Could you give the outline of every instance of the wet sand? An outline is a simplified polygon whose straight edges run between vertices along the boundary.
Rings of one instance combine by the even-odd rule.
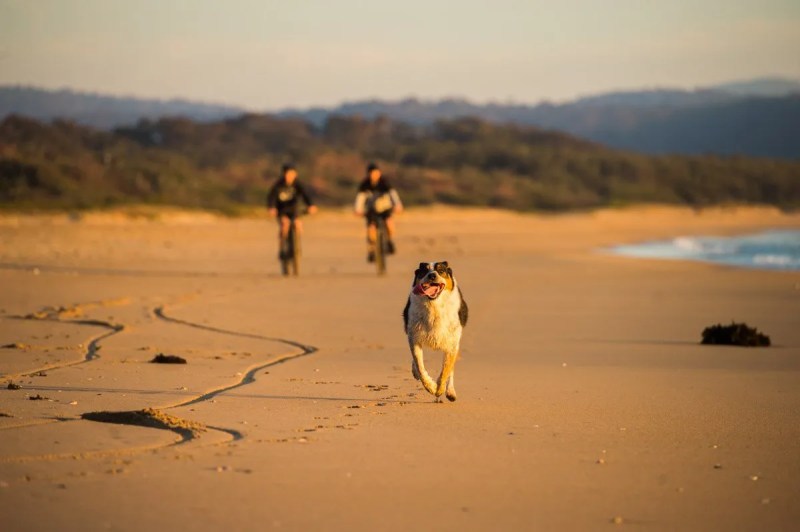
[[[736,234],[765,228],[800,227],[800,217],[766,209],[691,210],[671,208],[643,208],[552,216],[438,208],[408,212],[399,218],[398,253],[380,279],[366,262],[362,222],[347,213],[325,213],[306,219],[302,276],[288,279],[279,277],[274,223],[264,218],[231,219],[165,210],[135,218],[116,213],[64,216],[3,216],[0,221],[0,501],[3,530],[132,530],[178,528],[189,530],[403,530],[426,528],[445,530],[595,530],[620,526],[656,530],[795,530],[800,512],[800,273],[743,270],[696,263],[631,259],[597,252],[602,246],[693,234]],[[400,315],[417,262],[449,259],[472,310],[456,372],[457,403],[436,404],[413,378]],[[776,346],[766,349],[699,346],[700,333],[706,325],[743,320],[769,334]],[[186,358],[187,364],[150,364],[158,353]],[[439,370],[440,355],[425,358],[433,373]]]

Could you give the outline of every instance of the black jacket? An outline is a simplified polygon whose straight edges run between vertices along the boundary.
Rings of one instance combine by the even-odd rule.
[[[298,202],[301,198],[308,207],[315,205],[302,185],[297,179],[290,185],[286,183],[284,178],[280,178],[272,187],[269,192],[267,199],[267,204],[268,208],[276,208],[282,214],[297,214]]]
[[[358,192],[367,192],[379,195],[388,193],[394,188],[385,177],[381,176],[375,185],[372,183],[369,177],[364,179],[359,186]]]

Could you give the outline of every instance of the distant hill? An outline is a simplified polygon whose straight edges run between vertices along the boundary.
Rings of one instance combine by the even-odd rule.
[[[337,107],[279,111],[275,114],[281,117],[302,119],[321,129],[330,116],[359,116],[369,120],[383,116],[392,120],[418,126],[430,125],[440,120],[475,117],[487,122],[516,124],[560,131],[612,147],[652,154],[718,154],[800,159],[800,81],[781,78],[761,78],[721,84],[693,90],[659,89],[614,92],[583,97],[570,102],[555,104],[546,102],[536,105],[491,103],[479,105],[462,99],[381,101],[373,100],[345,103]],[[23,87],[0,87],[0,119],[13,114],[35,118],[44,121],[60,118],[103,129],[134,125],[141,119],[156,120],[163,117],[181,117],[206,122],[241,116],[246,110],[237,107],[176,100],[165,101],[114,97],[68,91],[52,91]]]
[[[794,159],[800,159],[800,95],[768,98],[750,98],[711,105],[680,107],[637,114],[630,117],[625,125],[608,120],[593,127],[581,129],[583,136],[614,147],[652,154],[676,153],[681,154],[705,154],[742,155]],[[563,128],[575,130],[579,128]]]
[[[212,121],[245,113],[243,109],[236,107],[192,102],[180,99],[162,100],[107,96],[64,89],[55,91],[19,86],[0,87],[0,119],[12,114],[21,115],[44,121],[59,119],[71,120],[81,124],[106,129],[135,123],[141,119],[157,119],[168,116],[184,117],[200,121]]]
[[[315,108],[301,111],[293,110],[284,111],[280,115],[299,117],[320,125],[331,115],[360,116],[369,119],[382,116],[419,125],[469,116],[493,122],[526,125],[561,131],[612,147],[652,154],[702,154],[706,153],[800,159],[800,82],[774,79],[741,82],[690,91],[661,89],[617,92],[585,97],[563,104],[544,103],[534,106],[511,104],[476,105],[465,100],[451,99],[429,102],[413,99],[392,102],[370,101],[346,103],[331,109]]]
[[[737,81],[720,84],[710,87],[710,89],[745,96],[766,96],[764,97],[784,96],[792,94],[800,94],[800,80],[794,80],[778,77],[767,77],[748,80]]]

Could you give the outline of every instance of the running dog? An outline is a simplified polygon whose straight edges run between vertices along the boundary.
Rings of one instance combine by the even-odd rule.
[[[468,308],[451,269],[446,261],[431,263],[420,263],[419,268],[415,271],[411,292],[403,312],[404,325],[412,355],[412,374],[416,379],[421,381],[426,390],[435,396],[437,402],[441,401],[441,396],[445,393],[448,400],[455,401],[457,397],[453,381],[454,366],[459,353],[459,349],[462,332],[468,318]],[[443,367],[437,383],[427,374],[423,360],[423,347],[444,352]]]

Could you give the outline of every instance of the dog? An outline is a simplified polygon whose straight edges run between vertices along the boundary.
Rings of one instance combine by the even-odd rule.
[[[412,373],[415,379],[420,380],[425,389],[436,397],[436,401],[440,403],[443,393],[452,402],[457,398],[453,380],[454,366],[459,353],[462,332],[468,320],[468,307],[451,269],[446,261],[431,263],[420,263],[419,267],[414,273],[412,288],[403,312],[404,325],[412,355]],[[444,359],[441,373],[437,383],[430,377],[425,368],[423,358],[423,347],[444,352]]]

